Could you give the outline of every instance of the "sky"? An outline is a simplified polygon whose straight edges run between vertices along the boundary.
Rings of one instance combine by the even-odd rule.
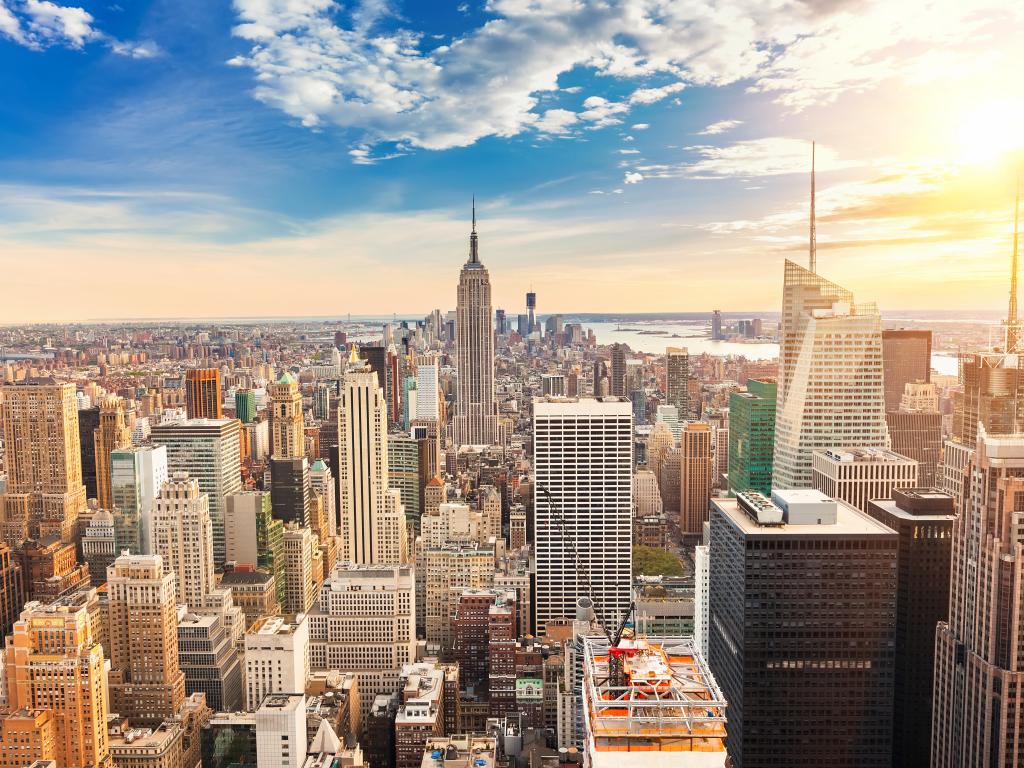
[[[778,310],[784,259],[807,260],[811,142],[816,142],[818,271],[887,311],[902,309],[994,309],[1007,304],[1016,170],[1024,158],[1024,4],[1014,0],[398,0],[0,0],[0,322],[67,322],[116,317],[414,314],[454,308],[458,270],[467,257],[471,198],[476,197],[482,261],[490,268],[495,306],[521,313],[526,290],[536,289],[540,313]]]

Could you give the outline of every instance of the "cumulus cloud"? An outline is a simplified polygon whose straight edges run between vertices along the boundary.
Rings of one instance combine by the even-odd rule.
[[[629,184],[634,184],[639,183],[643,181],[644,177],[641,173],[637,172],[627,172],[624,177],[624,183]]]
[[[743,81],[794,108],[829,101],[845,90],[866,90],[892,78],[919,79],[969,63],[995,32],[1024,17],[1024,7],[1009,0],[934,0],[779,3],[733,0],[701,5],[661,0],[622,0],[600,3],[577,0],[488,0],[489,20],[438,46],[431,37],[398,21],[384,26],[373,9],[388,7],[382,0],[367,0],[350,11],[333,0],[232,0],[239,21],[234,34],[247,43],[247,50],[230,62],[251,69],[256,77],[255,97],[310,127],[335,126],[352,131],[355,143],[401,142],[417,148],[440,149],[469,145],[486,136],[511,136],[530,129],[555,133],[620,124],[631,111],[673,96],[673,104],[686,85],[719,86]],[[585,89],[582,104],[559,103],[559,112],[538,109],[542,97],[569,98],[582,86],[560,87],[559,77],[581,70],[599,76]],[[600,90],[611,83],[627,83],[634,89],[624,98]],[[947,66],[928,66],[937,49]]]
[[[721,120],[707,126],[702,130],[696,133],[698,135],[717,135],[723,133],[741,125],[743,121],[737,120]]]
[[[56,45],[78,50],[84,48],[87,43],[98,41],[107,44],[114,53],[134,58],[152,58],[160,52],[154,41],[120,41],[104,33],[95,26],[95,18],[82,7],[60,5],[49,0],[0,0],[0,37],[5,37],[21,45],[38,50]]]
[[[680,166],[667,175],[679,175],[700,178],[757,177],[809,172],[811,160],[811,142],[792,138],[769,137],[739,142],[724,146],[699,145],[685,148],[698,156],[697,160]],[[816,166],[819,171],[826,171],[849,167],[852,163],[840,159],[834,149],[819,144],[816,151]]]

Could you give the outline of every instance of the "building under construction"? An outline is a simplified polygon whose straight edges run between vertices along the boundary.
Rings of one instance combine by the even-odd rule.
[[[671,637],[625,638],[612,645],[603,637],[586,637],[584,641],[583,667],[584,751],[584,768],[657,768],[670,765],[674,768],[722,768],[729,765],[726,750],[726,702],[705,661],[689,637]]]

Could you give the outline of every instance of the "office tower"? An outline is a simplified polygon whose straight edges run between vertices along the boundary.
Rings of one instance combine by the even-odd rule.
[[[15,547],[27,538],[43,538],[56,534],[66,541],[70,540],[79,514],[86,509],[86,493],[82,477],[75,385],[68,383],[58,383],[51,379],[32,379],[20,384],[3,386],[0,390],[0,414],[3,425],[7,479],[6,489],[0,496],[4,541]]]
[[[226,557],[228,562],[233,562],[238,566],[248,566],[260,569],[273,578],[277,602],[284,603],[285,588],[284,555],[283,549],[284,524],[272,515],[270,492],[264,491],[249,491],[227,496],[227,506],[225,522],[226,540]]]
[[[675,406],[678,413],[685,418],[689,413],[689,396],[688,392],[689,374],[689,358],[688,349],[684,348],[668,347],[666,351],[666,391],[667,397],[666,404]]]
[[[926,383],[930,381],[932,332],[928,330],[884,329],[882,333],[882,350],[884,377],[885,405],[886,412],[899,409],[906,385],[918,382]]]
[[[673,437],[674,443],[678,444],[680,440],[685,419],[685,414],[680,414],[675,406],[669,405],[658,405],[656,411],[656,422],[663,422],[668,425]]]
[[[479,259],[474,207],[469,259],[461,270],[457,294],[457,368],[456,413],[454,421],[454,438],[456,445],[491,445],[500,441],[497,409],[494,397],[494,359],[491,296],[491,289],[488,272]],[[531,333],[533,320],[531,313],[530,328]]]
[[[729,450],[729,428],[727,419],[724,425],[714,426],[713,433],[714,455],[712,484],[715,489],[727,489]]]
[[[300,458],[305,456],[302,399],[297,380],[286,370],[277,381],[267,387],[270,404],[271,455],[276,458]]]
[[[517,332],[520,337],[525,340],[529,335],[529,319],[528,315],[520,314],[517,317]]]
[[[402,670],[398,687],[401,703],[395,718],[394,730],[395,750],[395,768],[420,768],[424,757],[423,750],[425,739],[444,735],[445,696],[445,669],[434,660],[407,665]]]
[[[207,494],[201,493],[198,481],[183,472],[175,472],[170,480],[163,484],[155,504],[152,527],[153,554],[159,554],[165,571],[175,576],[175,593],[178,600],[194,609],[201,607],[204,599],[215,586],[212,525]]]
[[[605,637],[590,636],[583,639],[579,662],[579,707],[582,711],[583,761],[589,768],[621,768],[625,762],[632,768],[658,768],[669,765],[685,768],[724,768],[730,765],[731,747],[726,751],[726,726],[727,702],[705,659],[689,637],[656,636],[622,640],[613,649]],[[732,702],[728,701],[728,733],[732,733]],[[651,678],[657,679],[657,695],[649,695]]]
[[[261,768],[302,768],[306,762],[307,743],[306,698],[303,692],[277,694],[267,697],[256,712],[255,718],[257,753],[257,765]]]
[[[209,722],[203,726],[201,734],[201,768],[253,768],[257,765],[255,712],[215,712]]]
[[[313,393],[313,418],[319,420],[326,420],[330,417],[332,397],[331,397],[333,385],[329,385],[324,382],[318,382],[315,387]],[[335,354],[340,354],[335,350]]]
[[[680,444],[680,485],[679,528],[683,541],[687,543],[698,543],[702,535],[703,525],[708,515],[708,505],[710,500],[713,469],[712,442],[712,431],[710,425],[702,422],[691,422],[686,425],[682,432]]]
[[[239,653],[228,630],[224,616],[218,613],[197,614],[188,612],[178,620],[177,631],[180,665],[185,677],[186,694],[203,693],[209,706],[214,711],[239,711],[243,705],[243,671]]]
[[[240,448],[240,423],[233,419],[191,419],[186,421],[158,425],[152,429],[153,444],[166,446],[169,472],[187,472],[189,476],[199,482],[200,491],[208,496],[211,520],[213,526],[215,563],[224,562],[224,517],[225,496],[241,491]]]
[[[111,454],[111,486],[117,553],[127,548],[134,554],[147,554],[151,552],[151,521],[156,498],[162,485],[168,480],[167,448],[162,446],[139,446],[115,450]]]
[[[320,581],[315,576],[314,558],[319,552],[319,543],[316,537],[308,527],[297,527],[293,524],[284,530],[283,540],[284,578],[285,584],[283,610],[288,613],[306,613],[315,602]]]
[[[246,690],[246,707],[250,710],[257,710],[268,695],[305,690],[309,672],[309,630],[308,617],[303,614],[286,616],[270,616],[262,618],[244,635],[244,655]]]
[[[119,398],[107,398],[100,407],[100,424],[93,434],[96,468],[96,498],[101,509],[112,509],[111,472],[111,452],[117,449],[123,449],[131,446],[131,432],[125,422],[123,401]]]
[[[526,293],[526,306],[528,314],[528,333],[532,334],[536,330],[538,330],[538,325],[535,314],[536,310],[536,293],[532,291]],[[475,214],[474,216],[474,226],[475,224]]]
[[[78,418],[79,441],[81,461],[82,482],[86,489],[86,498],[96,498],[97,492],[95,446],[93,436],[95,431],[99,426],[100,409],[98,405],[79,409],[77,413]]]
[[[82,536],[80,543],[83,559],[88,566],[91,585],[97,587],[101,586],[106,580],[108,566],[112,564],[117,556],[114,516],[108,511],[102,508],[93,513],[88,525]]]
[[[310,468],[310,485],[313,495],[322,499],[324,514],[328,523],[328,531],[332,536],[336,534],[336,527],[337,513],[335,504],[337,492],[336,482],[332,472],[323,459],[316,459]]]
[[[425,635],[429,643],[437,644],[446,652],[450,651],[452,638],[451,631],[459,595],[465,589],[478,589],[492,586],[495,572],[495,553],[493,545],[462,541],[427,547],[423,555],[423,567],[425,582]]]
[[[786,264],[780,336],[780,356],[774,454],[774,487],[790,489],[811,487],[811,455],[814,450],[846,446],[881,448],[889,446],[885,418],[880,316],[875,304],[854,304],[851,292],[787,260]]]
[[[625,381],[626,373],[626,367],[625,346],[619,343],[612,344],[611,353],[610,380],[610,395],[617,397],[625,397],[626,393],[626,385]]]
[[[237,389],[235,395],[235,402],[236,418],[240,420],[243,424],[248,424],[254,421],[256,417],[256,405],[255,392],[249,388]]]
[[[337,530],[342,542],[341,560],[357,563],[404,562],[407,557],[407,541],[403,534],[396,540],[389,539],[401,517],[401,530],[405,530],[400,494],[389,491],[386,401],[374,374],[363,362],[356,359],[353,348],[353,359],[344,380],[338,405],[339,435],[339,455],[338,478],[340,500]],[[392,557],[402,558],[395,560],[384,559]]]
[[[830,450],[814,450],[812,460],[812,487],[833,498],[842,500],[866,514],[869,500],[892,498],[894,489],[918,487],[917,462],[888,450],[852,447],[838,447]]]
[[[669,427],[665,422],[656,421],[647,441],[647,465],[660,481],[661,468],[664,458],[665,452],[673,447],[675,440]]]
[[[301,526],[310,526],[311,516],[312,490],[308,460],[303,457],[281,458],[273,457],[269,460],[271,473],[271,493],[272,509],[274,517],[286,523],[294,522]]]
[[[186,392],[186,411],[188,419],[222,419],[221,374],[220,369],[212,368],[210,369],[191,369],[186,372],[185,388]]]
[[[421,420],[430,419],[435,420],[440,418],[440,408],[438,374],[438,366],[435,362],[431,364],[418,364],[416,370],[416,385],[417,399],[415,415],[414,419]]]
[[[711,325],[711,336],[712,340],[721,340],[725,338],[723,333],[722,316],[720,310],[714,310],[712,314]]]
[[[421,501],[422,487],[420,483],[420,448],[417,439],[403,435],[389,435],[387,439],[388,443],[388,480],[390,488],[399,491],[406,518],[410,520],[418,520],[421,513]]]
[[[562,397],[566,396],[566,380],[564,375],[558,374],[542,374],[541,379],[541,396],[551,396]]]
[[[185,679],[179,665],[175,584],[174,574],[165,571],[160,555],[137,555],[121,554],[109,568],[106,579],[108,586],[107,611],[109,656],[111,667],[109,684],[111,710],[128,719],[132,725],[155,726],[177,714],[185,698]]]
[[[663,513],[663,504],[659,488],[657,476],[651,471],[647,469],[640,469],[635,472],[632,479],[633,487],[633,511],[634,517],[645,517],[658,516]]]
[[[536,567],[535,612],[538,631],[550,621],[575,617],[577,598],[588,595],[583,579],[588,577],[602,624],[609,628],[616,626],[628,608],[632,561],[632,414],[628,400],[602,401],[587,399],[560,401],[538,399],[534,403],[534,483]],[[574,549],[588,574],[584,577],[577,573]]]
[[[10,633],[14,623],[19,616],[21,608],[25,601],[25,578],[23,568],[9,546],[0,541],[0,636],[6,637]]]
[[[1021,374],[1018,356],[996,351],[988,352],[965,353],[960,355],[960,381],[962,392],[954,394],[953,441],[970,449],[975,448],[979,421],[988,434],[1011,434],[1020,430],[1024,411],[1020,403],[1024,398],[1024,378]]]
[[[982,424],[970,462],[952,538],[951,580],[948,622],[940,622],[936,634],[934,702],[931,763],[938,768],[969,765],[988,766],[1014,766],[1024,761],[1024,746],[1020,738],[1019,711],[1024,690],[1024,675],[1016,638],[1019,632],[1024,560],[1016,531],[1024,504],[1024,434],[990,434]]]
[[[415,588],[412,570],[408,565],[338,565],[321,589],[319,604],[309,614],[311,669],[342,669],[357,673],[362,697],[362,717],[366,717],[375,697],[395,691],[402,666],[416,660],[415,608]]]
[[[506,314],[504,309],[498,308],[495,311],[495,322],[496,334],[499,336],[503,336],[507,334],[508,330],[506,320]]]
[[[78,562],[75,545],[70,542],[64,543],[59,537],[54,536],[36,541],[25,541],[20,550],[28,599],[48,603],[79,590],[87,585],[90,577],[88,566]]]
[[[709,663],[729,703],[727,748],[735,764],[745,768],[842,766],[887,768],[891,765],[897,534],[854,508],[810,489],[774,491],[771,500],[754,491],[740,492],[737,497],[712,499],[709,552]]]
[[[91,595],[81,594],[48,606],[34,601],[26,605],[6,642],[3,667],[6,692],[6,710],[12,714],[23,710],[49,712],[53,723],[52,757],[61,768],[110,768],[107,727],[108,705],[103,647],[94,634],[95,619],[91,614],[95,600],[94,590]]]
[[[936,624],[949,618],[950,567],[953,531],[956,518],[954,498],[940,491],[924,488],[894,490],[892,499],[877,499],[869,502],[867,514],[898,533],[897,586],[893,728],[893,768],[909,768],[924,763],[931,747]]]
[[[942,417],[938,409],[938,397],[933,383],[907,383],[898,411],[887,411],[886,418],[891,440],[891,447],[894,452],[918,461],[918,486],[923,487],[935,487],[939,481],[938,471],[942,450]]]
[[[0,712],[0,755],[12,757],[2,765],[33,768],[57,768],[57,763],[53,758],[56,752],[56,728],[55,719],[49,710],[32,710],[25,709],[12,712]]]

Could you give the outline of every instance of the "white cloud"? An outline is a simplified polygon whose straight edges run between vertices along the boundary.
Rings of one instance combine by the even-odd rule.
[[[643,181],[644,177],[641,173],[637,172],[627,172],[624,177],[624,183],[629,184],[634,184],[639,183]]]
[[[646,130],[651,126],[647,123],[637,123],[632,126],[632,130]]]
[[[5,37],[21,45],[38,50],[57,45],[80,50],[88,43],[96,41],[105,43],[116,54],[138,59],[151,58],[159,54],[159,48],[154,41],[120,41],[104,33],[94,25],[94,18],[85,8],[60,5],[49,0],[0,0],[0,37]]]
[[[854,3],[765,3],[758,0],[725,0],[712,4],[642,0],[595,3],[578,0],[489,0],[486,7],[491,19],[438,47],[418,29],[360,23],[365,8],[386,7],[378,0],[366,0],[349,14],[335,0],[233,0],[240,21],[234,32],[251,46],[231,63],[252,68],[257,80],[254,96],[310,127],[335,126],[353,131],[355,143],[401,142],[414,147],[438,149],[469,145],[486,136],[511,136],[539,125],[565,129],[570,118],[537,109],[543,96],[576,91],[559,87],[560,76],[581,69],[596,75],[576,119],[594,129],[621,123],[631,111],[678,93],[688,84],[718,86],[743,81],[795,108],[832,100],[842,91],[870,89],[892,78],[921,79],[956,70],[976,59],[979,47],[1024,17],[1024,5],[1008,0],[858,0]],[[612,81],[629,83],[634,91],[624,99],[595,91]],[[939,48],[942,52],[943,68],[922,66]]]
[[[619,149],[615,151],[622,155],[633,155],[640,154],[639,150],[633,149]]]
[[[809,173],[811,161],[811,142],[778,136],[739,142],[722,147],[703,145],[685,148],[697,154],[699,159],[678,169],[680,175],[703,178],[757,177],[797,173]],[[833,149],[818,144],[816,151],[816,166],[819,171],[826,171],[849,167],[851,163],[841,161]]]
[[[562,134],[567,133],[572,126],[578,122],[578,117],[576,113],[565,109],[549,109],[534,123],[534,127],[541,132],[549,133]]]
[[[25,38],[18,19],[6,5],[4,0],[0,0],[0,36],[4,36],[23,44],[25,43]]]
[[[717,135],[723,133],[741,125],[743,121],[739,120],[721,120],[707,126],[702,130],[697,133],[697,135]]]
[[[111,50],[115,53],[136,59],[149,59],[160,55],[161,51],[157,44],[151,40],[145,41],[111,41]]]

